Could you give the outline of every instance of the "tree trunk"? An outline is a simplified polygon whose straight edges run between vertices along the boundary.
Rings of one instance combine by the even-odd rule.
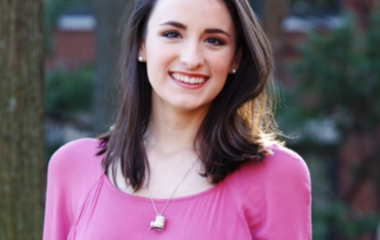
[[[43,216],[44,167],[43,130],[43,83],[42,60],[43,43],[42,28],[42,0],[27,1],[23,0],[0,0],[0,239],[7,240],[41,239]]]
[[[98,134],[106,131],[113,122],[115,116],[118,98],[117,88],[116,88],[119,79],[118,70],[118,66],[120,49],[120,38],[118,34],[121,19],[126,6],[131,1],[121,0],[91,0],[97,23],[96,34],[96,53],[95,66],[96,72],[94,94],[94,128],[96,133]]]

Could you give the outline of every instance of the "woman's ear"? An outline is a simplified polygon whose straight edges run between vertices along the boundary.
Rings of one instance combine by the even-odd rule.
[[[238,68],[240,63],[242,53],[240,48],[236,53],[231,64],[229,71],[230,74],[235,74]]]
[[[143,42],[140,46],[138,56],[138,61],[141,62],[146,62],[147,59],[146,58],[145,44]]]

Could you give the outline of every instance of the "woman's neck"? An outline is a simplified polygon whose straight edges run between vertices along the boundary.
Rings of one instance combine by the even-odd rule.
[[[131,187],[126,185],[120,170],[120,166],[118,166],[117,180],[117,184],[122,190],[134,195],[145,197],[164,198],[170,198],[180,182],[181,186],[175,192],[175,197],[180,197],[195,194],[206,190],[212,187],[211,179],[206,178],[200,175],[204,171],[202,162],[198,160],[198,156],[194,147],[194,141],[205,112],[200,110],[190,112],[188,111],[177,111],[173,109],[153,107],[150,118],[149,124],[144,136],[144,142],[146,154],[149,166],[149,175],[147,178],[148,182],[144,183],[144,187],[137,192],[133,191]],[[181,182],[186,174],[185,181]]]
[[[205,111],[201,109],[190,111],[181,111],[176,109],[164,108],[153,108],[147,130],[145,134],[145,146],[148,148],[153,146],[160,147],[162,151],[167,152],[176,150],[193,148],[196,135],[204,117]]]

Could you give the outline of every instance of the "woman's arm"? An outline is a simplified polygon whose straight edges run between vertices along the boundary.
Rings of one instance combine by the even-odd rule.
[[[101,166],[101,161],[103,157],[96,155],[99,150],[99,141],[95,139],[80,139],[66,144],[57,151],[52,157],[49,163],[48,171],[46,199],[45,221],[44,226],[44,240],[67,240],[69,234],[75,220],[77,218],[88,195],[103,174],[103,170]]]
[[[255,239],[298,240],[307,240],[311,239],[311,192],[309,172],[303,160],[299,157],[281,154],[282,158],[277,161],[284,161],[284,163],[279,162],[279,166],[264,183],[265,185],[265,197],[263,206],[266,206],[261,213],[262,220],[260,226],[251,234],[257,236]]]
[[[65,149],[60,149],[53,155],[49,163],[48,169],[47,186],[46,198],[45,215],[43,239],[46,240],[61,240],[67,239],[71,223],[72,218],[70,212],[68,190],[67,182],[65,182],[65,172],[70,171],[67,166],[68,155]]]
[[[268,155],[264,161],[258,164],[248,164],[244,166],[229,178],[228,183],[231,195],[234,199],[234,203],[250,231],[251,238],[257,240],[311,240],[311,191],[309,171],[303,159],[296,153],[284,147],[275,144],[269,148],[273,151],[273,155]]]

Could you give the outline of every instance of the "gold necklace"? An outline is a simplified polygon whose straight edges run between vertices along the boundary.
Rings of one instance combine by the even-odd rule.
[[[173,191],[171,195],[167,201],[161,212],[158,212],[158,211],[155,204],[149,189],[147,186],[147,188],[153,207],[156,213],[156,217],[155,220],[150,222],[150,228],[148,229],[155,229],[159,231],[163,231],[165,226],[166,220],[164,216],[162,215],[169,203],[172,198],[173,198],[174,194],[178,188],[179,187],[190,172],[194,166],[194,165],[196,161],[194,161],[194,162],[188,170],[184,175],[182,179],[178,184]]]

